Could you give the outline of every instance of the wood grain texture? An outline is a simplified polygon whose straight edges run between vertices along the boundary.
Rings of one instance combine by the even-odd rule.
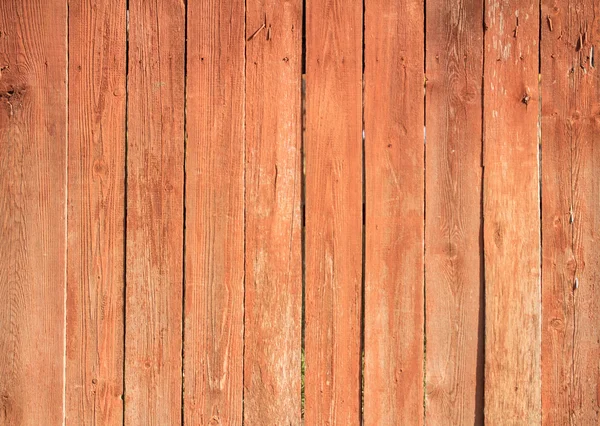
[[[331,424],[358,425],[360,421],[361,320],[362,238],[362,4],[357,2],[306,0],[306,119],[305,152],[306,181],[305,185],[306,231],[305,349],[306,361],[305,396],[305,423],[312,425]]]
[[[112,425],[123,424],[123,344],[124,322],[123,310],[124,278],[124,201],[126,68],[126,4],[124,0],[102,0],[93,4],[85,2],[72,2],[69,9],[69,126],[67,292],[66,425]]]
[[[66,278],[66,238],[67,62],[67,3],[63,0],[32,1],[6,0],[0,4],[0,264],[0,425],[59,425],[63,424],[64,313]]]
[[[563,0],[551,0],[542,2],[542,152],[543,156],[542,181],[543,300],[542,357],[542,400],[544,425],[590,425],[599,423],[600,353],[600,280],[600,268],[598,234],[600,227],[600,75],[596,68],[600,63],[595,57],[600,55],[600,4],[592,0],[567,1]]]
[[[391,2],[383,0],[367,0],[365,4],[365,112],[366,222],[365,282],[365,348],[364,415],[365,425],[418,424],[423,424],[423,388],[424,276],[423,261],[424,218],[424,5],[422,1]]]
[[[181,423],[182,398],[182,312],[183,270],[184,100],[185,7],[181,0],[129,0],[128,148],[127,155],[126,326],[125,405],[125,425],[175,425]]]
[[[237,425],[242,423],[243,365],[244,273],[244,126],[245,11],[243,0],[221,1],[215,0],[188,3],[187,127],[188,135],[186,162],[186,252],[185,281],[186,289],[185,312],[185,420],[186,424]]]
[[[492,424],[539,424],[541,417],[541,394],[540,361],[541,340],[540,247],[540,222],[538,148],[537,128],[538,120],[538,100],[539,8],[537,3],[514,0],[487,0],[485,7],[485,21],[484,120],[484,232],[486,294],[485,339],[485,421]]]
[[[427,76],[426,117],[427,126],[426,161],[426,272],[426,327],[427,345],[426,368],[426,423],[433,425],[483,424],[484,309],[483,288],[483,234],[481,197],[482,185],[482,93],[483,51],[482,2],[478,0],[465,0],[456,2],[427,2],[427,34],[426,71]]]
[[[302,278],[301,219],[300,215],[302,171],[301,146],[302,1],[292,0],[283,2],[272,0],[253,0],[246,3],[246,155],[246,234],[246,251],[244,361],[244,425],[301,425],[300,395]],[[264,23],[265,29],[251,37]]]

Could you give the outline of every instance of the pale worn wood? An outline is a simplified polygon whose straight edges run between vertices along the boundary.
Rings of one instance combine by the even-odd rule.
[[[538,120],[538,66],[539,12],[537,3],[518,0],[487,0],[485,7],[485,27],[484,112],[484,233],[485,261],[485,421],[491,424],[539,424],[541,417],[541,404],[540,353],[541,349],[540,258],[540,222],[538,148],[537,128]]]
[[[334,2],[322,0],[306,0],[306,126],[305,149],[306,185],[306,264],[305,351],[306,355],[305,402],[305,422],[312,425],[331,424],[358,425],[360,421],[361,330],[362,226],[362,4],[358,2]]]
[[[6,0],[0,3],[0,266],[0,425],[61,425],[63,421],[64,385],[64,310],[66,278],[66,237],[67,63],[67,5],[65,0],[28,1]]]
[[[102,0],[93,4],[86,2],[72,2],[69,9],[69,122],[67,302],[66,393],[66,425],[112,425],[123,424],[123,346],[124,320],[123,314],[124,274],[124,201],[126,67],[126,4],[124,0]]]
[[[186,195],[185,322],[185,371],[184,416],[186,424],[237,425],[242,423],[244,276],[244,47],[244,0],[205,0],[188,3],[187,108]]]
[[[424,203],[424,33],[423,23],[424,5],[420,0],[393,2],[381,0],[367,0],[365,4],[365,159],[366,175],[365,332],[364,425],[401,424],[423,424],[423,397],[424,281],[423,277]]]
[[[246,249],[244,363],[244,425],[301,425],[300,397],[302,274],[301,232],[301,116],[302,2],[298,0],[283,2],[272,0],[253,0],[246,3],[246,159],[246,214]],[[264,30],[252,36],[264,24]]]
[[[600,343],[600,301],[600,270],[598,234],[600,227],[600,144],[600,75],[597,71],[600,35],[600,5],[594,0],[565,1],[565,0],[542,1],[542,33],[541,60],[542,82],[542,203],[543,270],[542,387],[543,425],[590,425],[599,423]]]
[[[427,136],[426,145],[426,256],[426,334],[427,338],[426,375],[426,423],[433,425],[483,424],[484,307],[483,290],[482,179],[482,92],[483,52],[482,0],[463,0],[456,2],[427,2],[426,105]]]
[[[125,425],[175,425],[181,423],[182,397],[182,312],[183,268],[184,98],[185,6],[180,0],[129,0],[129,30],[127,192],[126,291],[125,404]]]

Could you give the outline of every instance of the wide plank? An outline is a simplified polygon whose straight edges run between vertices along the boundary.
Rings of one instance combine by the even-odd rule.
[[[126,296],[125,371],[125,425],[176,425],[182,422],[182,357],[183,223],[184,156],[185,6],[181,0],[129,0],[129,43],[127,140]]]
[[[2,0],[0,7],[0,425],[62,425],[64,416],[64,373],[66,261],[67,109],[67,2],[63,0]]]

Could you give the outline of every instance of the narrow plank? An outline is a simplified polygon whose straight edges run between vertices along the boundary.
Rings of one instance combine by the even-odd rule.
[[[600,103],[600,75],[597,71],[600,35],[600,4],[592,0],[555,0],[542,2],[542,142],[543,163],[542,174],[543,305],[542,352],[542,391],[543,425],[598,424],[600,373],[598,362],[600,358],[600,301],[600,270],[598,232],[600,228]]]
[[[365,425],[404,424],[423,424],[424,265],[423,255],[424,219],[424,5],[422,1],[391,2],[383,0],[367,0],[365,4],[365,155],[366,177],[365,330],[365,344],[364,413]]]
[[[182,361],[183,222],[184,150],[184,86],[185,6],[181,0],[129,0],[129,58],[128,109],[126,280],[125,425],[153,424],[162,425],[181,425]]]
[[[124,276],[124,203],[126,66],[126,1],[103,0],[95,3],[73,2],[69,9],[69,126],[67,292],[66,424],[79,425],[97,424],[110,425],[123,424],[123,344],[124,322],[123,312]]]
[[[0,7],[0,200],[0,425],[61,425],[64,417],[64,327],[66,275],[66,238],[67,64],[67,4],[65,0],[30,1],[3,0]]]
[[[246,3],[246,187],[246,251],[244,361],[244,425],[301,425],[300,397],[302,277],[301,224],[300,218],[302,170],[301,147],[301,129],[302,1],[251,0]],[[263,25],[265,29],[252,38],[252,34]]]
[[[243,360],[244,278],[244,93],[245,8],[243,0],[207,0],[188,4],[187,124],[186,185],[185,326],[185,372],[184,417],[187,424],[237,425],[242,423]]]
[[[426,319],[427,352],[426,361],[426,419],[428,424],[483,424],[484,313],[483,290],[483,249],[481,192],[482,188],[482,95],[483,51],[482,0],[462,0],[458,2],[427,2],[426,105],[427,138],[426,149],[426,207]]]
[[[541,378],[540,363],[541,353],[540,234],[538,143],[537,136],[538,110],[539,6],[537,2],[518,0],[487,0],[485,7],[485,25],[488,30],[485,37],[484,97],[484,229],[486,314],[485,319],[485,421],[492,424],[539,424],[541,417]]]
[[[306,229],[305,352],[306,356],[305,399],[305,422],[312,425],[331,424],[357,425],[360,421],[362,236],[362,3],[321,0],[306,0],[306,87],[305,180]]]

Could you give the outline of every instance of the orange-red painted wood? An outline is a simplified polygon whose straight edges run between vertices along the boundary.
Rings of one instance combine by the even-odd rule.
[[[599,423],[600,351],[600,270],[598,232],[600,228],[600,75],[597,70],[600,36],[600,4],[592,0],[564,1],[542,1],[542,43],[541,47],[542,97],[542,225],[543,256],[542,313],[542,407],[544,425],[595,424]]]
[[[424,10],[422,1],[391,2],[383,0],[366,0],[365,5],[365,156],[366,178],[365,327],[364,425],[398,424],[423,424],[424,269],[423,264],[424,220]]]
[[[478,0],[465,0],[456,2],[427,2],[426,107],[427,138],[426,143],[426,241],[425,245],[426,285],[426,334],[427,338],[426,359],[426,422],[431,425],[454,424],[483,424],[484,309],[482,201],[482,95],[483,49],[482,2]]]
[[[306,126],[305,149],[306,185],[306,268],[305,345],[306,367],[305,390],[305,424],[331,424],[358,425],[360,421],[361,320],[362,236],[362,4],[358,2],[345,2],[318,0],[306,0]]]
[[[186,203],[185,314],[185,423],[192,424],[238,425],[242,423],[243,363],[244,271],[244,44],[244,0],[188,2],[187,99]]]
[[[0,425],[61,425],[64,417],[64,329],[66,270],[67,98],[67,3],[63,0],[29,1],[5,0],[0,3]]]
[[[124,0],[101,0],[94,5],[84,2],[71,2],[69,10],[69,126],[67,291],[66,402],[66,425],[102,424],[107,425],[122,424],[123,414],[124,252],[124,208],[126,69],[126,4]]]
[[[129,41],[127,159],[126,323],[125,372],[125,425],[151,424],[172,425],[181,424],[182,394],[183,192],[184,182],[184,91],[185,7],[181,0],[163,0],[159,1],[129,0]]]
[[[484,99],[484,238],[485,262],[485,422],[491,424],[539,424],[541,417],[541,390],[540,367],[541,362],[540,218],[538,148],[538,81],[539,3],[516,0],[486,0],[484,22],[487,29],[485,36]]]
[[[300,213],[302,172],[301,149],[302,1],[251,0],[246,2],[246,161],[245,182],[246,250],[244,362],[244,425],[301,425],[301,328],[302,282],[301,221]],[[264,25],[263,30],[251,36]]]

